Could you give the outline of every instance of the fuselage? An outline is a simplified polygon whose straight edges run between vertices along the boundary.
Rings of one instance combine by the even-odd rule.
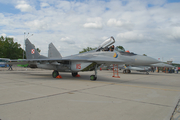
[[[113,52],[109,51],[91,51],[83,53],[70,56],[64,57],[64,59],[69,59],[74,58],[72,59],[83,60],[81,61],[67,61],[63,63],[59,63],[59,65],[47,64],[37,64],[37,66],[38,68],[51,69],[53,70],[56,69],[61,72],[67,72],[74,71],[72,72],[85,71],[90,69],[85,69],[92,64],[94,63],[92,62],[87,61],[89,62],[83,61],[89,59],[90,59],[97,56],[105,56],[112,57],[112,59],[118,59],[125,62],[124,63],[124,64],[133,65],[148,65],[158,63],[159,61],[153,58],[147,56],[139,55],[133,53],[129,53],[121,52],[114,50]],[[93,69],[93,66],[91,66],[91,69]]]
[[[37,64],[37,68],[38,67],[46,69],[50,69],[54,70],[55,69],[59,71],[60,72],[72,72],[87,71],[95,69],[93,68],[95,64],[96,63],[88,61],[86,62],[85,60],[97,57],[106,56],[111,57],[113,59],[118,59],[119,61],[123,61],[123,64],[134,65],[140,65],[142,66],[158,63],[159,61],[153,58],[147,56],[139,55],[133,53],[129,53],[121,52],[114,50],[113,52],[109,51],[97,51],[93,50],[95,51],[91,51],[83,53],[70,56],[68,56],[61,59],[69,59],[74,58],[72,59],[76,59],[79,61],[66,61],[63,63],[59,63],[59,65],[45,64]],[[104,62],[100,63],[103,64],[103,63]],[[112,64],[114,64],[113,62]]]

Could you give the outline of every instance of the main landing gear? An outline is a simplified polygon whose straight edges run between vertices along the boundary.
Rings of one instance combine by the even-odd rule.
[[[97,63],[95,66],[95,75],[92,75],[90,76],[90,80],[95,81],[97,78]]]
[[[97,63],[95,66],[95,75],[91,75],[90,78],[90,80],[95,81],[97,78]],[[52,73],[52,77],[55,78],[58,76],[59,76],[59,72],[56,70],[55,69]],[[75,77],[78,75],[78,72],[72,72],[72,76]]]
[[[149,72],[146,72],[146,75],[149,75]]]
[[[55,69],[52,73],[52,77],[55,78],[59,75],[59,72],[56,70]]]
[[[78,76],[78,72],[72,72],[72,76],[75,77],[76,77],[77,74]]]
[[[123,70],[124,75],[126,73],[131,73],[131,70]]]

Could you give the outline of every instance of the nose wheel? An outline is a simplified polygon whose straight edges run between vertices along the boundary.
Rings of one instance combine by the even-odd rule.
[[[92,75],[90,76],[90,80],[95,81],[97,78],[97,63],[95,66],[95,75]]]
[[[90,78],[90,80],[94,81],[98,78],[94,76],[96,75],[91,75]]]

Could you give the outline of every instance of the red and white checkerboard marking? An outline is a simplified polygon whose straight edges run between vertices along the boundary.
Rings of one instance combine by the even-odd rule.
[[[35,52],[35,50],[33,49],[31,49],[31,54],[34,54]]]

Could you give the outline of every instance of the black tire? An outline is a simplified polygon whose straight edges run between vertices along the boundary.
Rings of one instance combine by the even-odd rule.
[[[123,74],[127,73],[126,72],[126,70],[123,70]]]
[[[72,76],[74,77],[79,73],[76,72],[72,72]]]
[[[98,78],[94,76],[96,75],[91,75],[90,78],[90,80],[94,81]]]
[[[52,72],[52,77],[55,78],[59,75],[59,72],[55,70]]]

